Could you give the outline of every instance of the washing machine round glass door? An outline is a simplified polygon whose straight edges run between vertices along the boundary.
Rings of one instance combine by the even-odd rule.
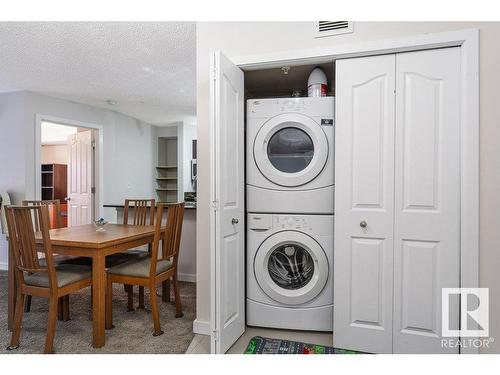
[[[301,232],[293,231],[284,231],[275,234],[266,239],[258,249],[254,259],[254,271],[256,279],[260,287],[269,297],[278,302],[289,305],[299,305],[309,302],[319,295],[325,286],[328,279],[329,271],[327,258],[321,246],[311,237]]]
[[[255,138],[253,150],[254,159],[260,172],[270,181],[281,186],[291,187],[303,185],[311,181],[321,173],[327,161],[329,150],[327,137],[320,125],[311,118],[301,114],[283,114],[274,117],[267,121],[260,129]]]

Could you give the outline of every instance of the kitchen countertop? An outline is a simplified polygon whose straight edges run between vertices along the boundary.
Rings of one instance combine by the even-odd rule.
[[[119,208],[123,209],[124,207],[124,205],[122,204],[104,204],[103,207],[110,208]],[[196,203],[193,205],[185,205],[185,209],[196,209]]]

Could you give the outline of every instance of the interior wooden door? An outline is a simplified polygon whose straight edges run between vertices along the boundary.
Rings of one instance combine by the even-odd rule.
[[[378,56],[340,60],[336,61],[336,83],[335,200],[334,281],[334,347],[374,353],[392,353],[393,268],[394,170],[394,125],[395,55]]]
[[[211,226],[214,230],[215,242],[212,250],[211,279],[212,306],[211,323],[211,351],[217,353],[225,353],[243,333],[245,329],[245,295],[244,200],[244,73],[221,53],[217,52],[212,54],[211,69],[212,74],[211,91],[211,157],[211,169],[214,183],[212,191],[213,209]]]
[[[92,153],[92,135],[91,130],[74,133],[68,137],[69,156],[68,165],[68,196],[67,200],[68,208],[68,226],[76,226],[91,223],[93,219],[92,208],[92,170],[93,166]]]
[[[396,54],[396,130],[395,169],[394,274],[395,289],[394,300],[394,353],[423,353],[458,352],[458,348],[443,348],[441,344],[441,290],[446,287],[455,288],[460,286],[459,273],[460,255],[460,47]],[[450,328],[458,330],[459,312],[459,298],[450,300]]]

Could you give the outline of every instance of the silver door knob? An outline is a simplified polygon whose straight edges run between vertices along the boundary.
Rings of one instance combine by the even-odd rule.
[[[70,197],[66,197],[65,200],[65,201],[69,201],[72,199]]]
[[[239,220],[235,218],[232,218],[231,223],[234,225],[239,223]]]
[[[365,221],[361,221],[359,225],[360,225],[361,228],[366,228],[367,226],[367,222]]]

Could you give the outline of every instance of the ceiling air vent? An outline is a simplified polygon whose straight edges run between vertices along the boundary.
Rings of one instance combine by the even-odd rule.
[[[345,21],[320,21],[316,23],[316,33],[315,37],[317,38],[330,36],[348,33],[353,33],[353,22]]]

